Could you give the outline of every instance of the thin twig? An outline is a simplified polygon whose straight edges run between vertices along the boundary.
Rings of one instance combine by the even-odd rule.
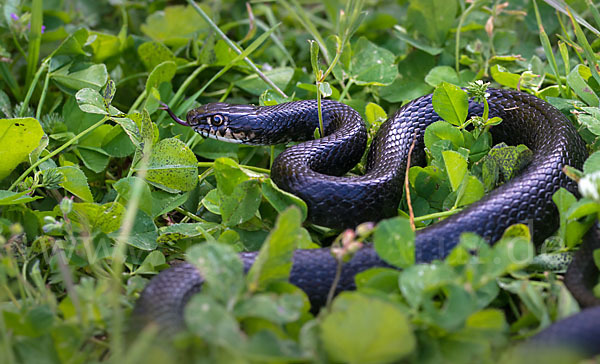
[[[416,142],[417,130],[415,130],[413,134],[413,139],[408,153],[407,164],[405,174],[405,191],[406,197],[409,213],[410,224],[413,231],[416,231],[414,212],[412,206],[409,187],[409,173],[411,161],[411,155],[415,146]]]
[[[326,300],[326,307],[330,312],[331,308],[331,304],[341,277],[343,263],[342,258],[335,257],[336,263],[336,272]]]

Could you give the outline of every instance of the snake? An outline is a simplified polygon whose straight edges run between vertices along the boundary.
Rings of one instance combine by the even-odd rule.
[[[179,119],[168,107],[164,108],[176,122],[191,128],[203,137],[234,143],[254,145],[270,145],[297,142],[280,153],[272,162],[271,178],[278,187],[299,197],[307,203],[307,222],[336,229],[354,228],[362,222],[377,222],[397,215],[409,157],[412,165],[423,165],[426,161],[424,138],[426,127],[443,119],[434,111],[431,94],[416,99],[403,106],[384,122],[372,139],[363,176],[347,174],[361,160],[366,148],[368,135],[365,123],[359,113],[346,104],[330,100],[302,100],[267,106],[239,105],[224,103],[209,103],[189,111],[185,120]],[[540,243],[556,229],[558,213],[551,196],[561,188],[577,194],[577,184],[563,172],[566,166],[581,169],[587,156],[586,144],[566,116],[553,106],[535,96],[520,91],[489,88],[486,93],[490,117],[499,117],[503,122],[490,128],[494,141],[502,141],[510,145],[524,144],[534,153],[530,163],[517,175],[460,212],[415,233],[415,263],[425,263],[446,257],[464,232],[474,232],[493,244],[511,224],[524,223],[531,227],[534,242]],[[191,296],[201,290],[204,280],[196,268],[187,262],[171,266],[154,277],[140,294],[132,314],[135,322],[155,323],[165,332],[177,332],[185,328],[183,311]],[[328,248],[295,250],[289,281],[306,292],[313,308],[322,306],[334,281],[337,265]],[[573,342],[576,348],[590,354],[600,353],[600,324],[590,327],[590,322],[600,323],[600,309],[591,307],[576,315],[553,324],[533,337],[531,343]],[[380,258],[371,244],[365,244],[342,268],[336,292],[355,289],[354,275],[371,267],[392,267]],[[582,276],[598,275],[587,251],[588,256],[576,256],[567,273],[568,281],[578,288],[583,304],[597,304],[590,295],[590,281],[584,284]],[[257,252],[240,252],[239,256],[247,273],[257,257]],[[484,104],[471,98],[468,107],[468,116],[480,116],[484,111]],[[586,237],[586,247],[600,240],[597,232]],[[315,139],[315,129],[322,130],[322,137]]]

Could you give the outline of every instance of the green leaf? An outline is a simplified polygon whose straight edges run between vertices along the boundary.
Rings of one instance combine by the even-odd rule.
[[[430,45],[426,40],[420,39],[415,39],[408,35],[405,29],[395,24],[394,29],[395,30],[394,35],[403,41],[416,48],[417,49],[427,53],[432,56],[437,56],[445,50],[443,48]]]
[[[600,135],[600,119],[594,116],[582,113],[582,114],[577,115],[577,120],[582,124],[587,127],[589,131],[596,135]]]
[[[600,171],[600,151],[593,152],[585,161],[583,166],[583,170],[584,174],[590,174],[595,172]]]
[[[433,94],[432,101],[434,109],[439,116],[451,124],[457,126],[461,125],[465,122],[468,112],[468,95],[463,90],[456,86],[443,81],[436,88]]]
[[[600,211],[600,206],[597,202],[584,199],[581,199],[570,206],[566,213],[566,217],[568,220],[572,220],[581,218],[585,216],[595,214]]]
[[[431,86],[436,87],[443,82],[445,82],[456,85],[459,85],[460,83],[459,77],[455,69],[449,66],[438,66],[431,69],[425,78],[425,82]]]
[[[566,214],[571,205],[577,201],[576,197],[570,192],[564,188],[560,188],[559,190],[555,192],[552,198],[553,201],[556,205],[558,209],[560,214]]]
[[[411,0],[408,10],[408,19],[411,25],[420,33],[424,35],[435,45],[443,45],[449,31],[454,24],[458,8],[458,2],[454,0],[447,1],[443,0]]]
[[[380,88],[380,96],[385,100],[389,102],[396,103],[411,100],[429,93],[433,88],[423,81],[429,69],[433,67],[437,64],[436,58],[424,52],[418,51],[411,51],[406,58],[399,62],[398,67],[400,76],[396,78],[391,85]]]
[[[202,294],[193,296],[185,307],[184,316],[187,325],[191,332],[195,333],[207,342],[211,344],[228,348],[235,351],[241,350],[245,344],[245,337],[239,327],[238,323],[231,313],[211,297],[207,295]]]
[[[467,169],[468,165],[466,158],[461,154],[455,151],[450,150],[442,152],[444,162],[446,169],[451,185],[453,191],[456,191],[462,182],[465,177],[467,173]]]
[[[298,320],[302,309],[304,305],[304,300],[302,296],[297,294],[283,294],[279,296],[275,296],[271,294],[258,294],[240,302],[235,308],[234,312],[237,318],[242,319],[251,317],[264,319],[277,324],[284,324]]]
[[[203,292],[209,295],[217,301],[225,305],[229,306],[236,302],[244,287],[244,267],[240,259],[231,246],[218,243],[207,243],[194,246],[186,251],[187,261],[194,265],[199,271],[206,281]]]
[[[300,212],[297,208],[292,206],[279,215],[275,226],[264,243],[252,267],[248,273],[246,280],[249,288],[253,291],[265,288],[269,283],[287,279],[291,270],[293,253],[301,240],[307,240],[307,231],[301,228]]]
[[[160,190],[155,190],[151,192],[152,196],[152,212],[150,215],[154,218],[170,212],[179,206],[185,203],[189,199],[190,192],[179,194],[174,194]]]
[[[240,148],[240,144],[231,143],[227,143],[212,139],[206,139],[201,143],[196,145],[193,149],[194,153],[201,157],[208,159],[215,160],[219,158],[231,158],[235,159],[238,155],[237,153]]]
[[[471,313],[477,308],[473,295],[459,284],[452,282],[445,285],[443,288],[445,299],[442,306],[433,297],[429,297],[423,303],[424,311],[423,316],[427,317],[433,327],[444,330],[451,331],[455,331],[462,326]]]
[[[414,244],[415,242],[415,233],[412,229],[408,220],[400,216],[394,218],[381,221],[377,226],[374,235],[374,246],[377,253],[383,260],[390,264],[401,268],[405,268],[414,264],[415,260]]]
[[[498,277],[504,274],[513,272],[526,267],[532,260],[535,254],[534,247],[528,236],[516,236],[509,231],[507,231],[500,240],[493,247],[489,255],[482,257],[482,262],[484,265],[487,273],[495,277]],[[521,224],[523,228],[527,229],[527,227]]]
[[[110,104],[111,104],[113,99],[116,92],[116,85],[114,81],[110,79],[109,79],[106,85],[102,96],[104,100],[105,104],[105,109],[109,109]]]
[[[247,180],[235,186],[231,194],[229,195],[220,194],[220,211],[225,225],[230,227],[239,225],[251,219],[258,210],[262,197],[259,180]]]
[[[146,213],[151,216],[155,216],[152,213],[152,197],[151,192],[149,187],[145,181],[139,181],[139,178],[135,177],[127,177],[119,180],[113,186],[119,195],[127,202],[131,197],[133,193],[133,189],[136,183],[140,182],[142,191],[141,191],[138,208]]]
[[[464,137],[460,130],[447,123],[443,121],[436,121],[428,126],[425,131],[424,140],[426,147],[431,150],[434,144],[435,143],[441,140],[447,140],[452,142],[452,145],[456,148],[463,147],[465,143],[464,142]]]
[[[483,184],[477,177],[469,175],[465,181],[466,182],[463,188],[463,192],[464,191],[457,202],[457,207],[468,205],[477,201],[481,199],[485,194],[485,189]]]
[[[57,168],[65,177],[63,181],[60,185],[66,190],[70,192],[80,198],[84,201],[89,202],[93,201],[93,197],[91,191],[87,182],[87,178],[83,172],[77,167],[73,166],[65,166]]]
[[[600,100],[598,96],[587,83],[588,80],[591,76],[591,72],[589,68],[583,65],[579,64],[567,75],[567,82],[572,89],[584,102],[590,106],[598,107],[600,103]]]
[[[198,181],[197,168],[197,160],[195,155],[181,140],[174,138],[168,138],[160,141],[153,146],[147,169],[146,180],[157,187],[167,191],[190,191],[195,187]]]
[[[63,40],[59,47],[54,50],[48,58],[50,58],[61,55],[73,55],[90,56],[90,54],[83,49],[89,37],[89,33],[87,29],[83,28],[80,28]]]
[[[80,109],[85,112],[88,113],[107,115],[108,111],[106,107],[106,101],[98,91],[90,88],[85,88],[78,91],[75,96]]]
[[[318,65],[319,46],[317,42],[314,40],[309,40],[310,48],[310,58],[312,69],[316,79],[319,81],[321,75],[320,74],[320,69]]]
[[[331,87],[329,83],[327,82],[321,82],[323,83],[319,83],[319,85],[318,89],[321,94],[322,97],[326,98],[332,95],[333,92]]]
[[[168,6],[162,11],[156,11],[147,17],[145,23],[139,26],[143,33],[155,40],[177,48],[183,46],[201,30],[207,27],[206,23],[198,13],[190,6],[174,5],[176,6]],[[201,4],[203,10],[211,15],[210,7],[205,4]]]
[[[507,327],[506,319],[503,311],[497,309],[491,308],[475,312],[467,318],[466,327],[471,328],[482,330],[487,330],[504,331]]]
[[[494,80],[500,84],[517,90],[519,83],[520,79],[520,75],[512,73],[507,70],[503,67],[495,63],[490,69],[491,75]]]
[[[208,241],[213,241],[214,239],[210,234],[211,232],[220,231],[219,224],[211,222],[198,222],[196,223],[182,223],[165,226],[159,228],[159,237],[156,243],[163,244],[182,239],[200,237],[198,238],[203,238]]]
[[[251,178],[236,162],[228,158],[219,158],[215,160],[213,167],[215,171],[215,176],[217,183],[218,190],[221,195],[231,195],[235,187],[239,184]]]
[[[73,203],[73,214],[69,214],[74,221],[77,221],[85,226],[89,226],[93,230],[98,230],[106,234],[117,231],[120,228],[125,212],[124,206],[116,202],[102,204],[102,205],[94,203]]]
[[[280,96],[269,89],[264,92],[261,96],[261,104],[267,105],[273,105],[288,101],[290,101],[286,99],[282,99]],[[320,83],[321,94],[324,95],[322,91],[327,91],[328,95],[327,97],[331,96],[334,99],[339,99],[340,93],[335,87],[331,87],[331,86],[328,82],[326,87],[324,83]],[[317,92],[317,87],[315,84],[303,83],[299,82],[294,86],[300,89],[315,93]],[[265,99],[262,95],[269,96],[269,99]],[[328,90],[324,90],[327,86]]]
[[[142,115],[140,114],[134,114],[129,117],[123,118],[112,118],[122,129],[127,135],[131,142],[131,144],[141,150],[142,148],[142,138],[139,127],[133,119],[137,115],[141,121]]]
[[[214,190],[209,191],[202,200],[201,202],[204,207],[209,211],[214,214],[219,215],[221,214],[220,209],[220,202],[219,191],[216,189],[212,189]]]
[[[17,192],[19,193],[5,190],[0,190],[0,206],[13,205],[31,202],[41,198],[43,198],[39,196],[33,197],[28,196],[29,191]]]
[[[393,53],[386,49],[382,48],[371,42],[367,38],[361,37],[353,48],[354,52],[351,69],[351,77],[357,85],[372,85],[381,86],[390,85],[394,80],[398,74],[398,69],[395,63],[395,57]]]
[[[69,64],[51,73],[52,79],[59,84],[71,90],[78,90],[88,88],[98,91],[105,85],[108,79],[108,74],[106,65],[102,64],[94,64],[82,69],[82,68],[78,63],[78,68],[73,65]]]
[[[142,44],[138,47],[137,52],[140,58],[144,64],[147,70],[151,71],[155,69],[155,67],[162,63],[170,61],[174,61],[176,58],[175,56],[169,48],[163,44],[158,42],[147,42]]]
[[[235,85],[244,90],[256,96],[258,96],[262,94],[268,86],[257,74],[253,74],[235,82]],[[269,71],[263,72],[265,76],[269,78],[275,85],[281,89],[285,89],[292,79],[294,73],[294,69],[287,67],[283,67],[281,68],[276,68]]]
[[[129,156],[134,152],[135,148],[128,135],[124,132],[123,128],[119,125],[113,125],[103,138],[101,146],[111,157],[123,158]],[[131,124],[135,125],[132,121],[128,119]]]
[[[518,174],[522,169],[530,163],[533,158],[533,152],[524,145],[512,146],[507,146],[503,142],[493,147],[488,154],[490,159],[493,159],[498,166],[499,170],[503,174],[504,181],[508,181]]]
[[[560,189],[553,194],[552,199],[556,205],[558,209],[559,213],[559,228],[558,235],[565,243],[567,239],[567,211],[577,200],[575,196],[565,188],[561,187]]]
[[[582,30],[579,24],[574,18],[572,13],[568,10],[568,14],[571,20],[579,45],[583,48],[586,60],[588,64],[597,65],[597,58],[594,51],[590,45],[588,41],[586,36]],[[592,74],[595,79],[597,84],[600,84],[600,75],[596,67],[594,65],[591,69]],[[579,16],[576,14],[575,18]],[[598,33],[596,30],[596,36]]]
[[[245,353],[245,356],[253,362],[262,362],[266,363],[273,362],[289,363],[306,361],[306,355],[301,347],[293,340],[281,337],[276,331],[271,331],[270,327],[265,328],[250,337]]]
[[[28,155],[37,148],[44,133],[40,124],[35,118],[17,118],[15,119],[0,119],[0,154],[2,157],[2,163],[0,163],[0,181],[4,178],[21,163],[26,161]]]
[[[141,210],[136,212],[136,215],[130,235],[126,239],[125,243],[139,249],[148,251],[156,249],[158,235],[157,228],[151,217]],[[120,235],[120,231],[116,231],[108,235],[114,239],[118,238]]]
[[[387,119],[387,115],[385,111],[382,107],[374,103],[370,102],[371,103],[368,103],[365,109],[366,120],[369,125],[373,125],[374,123],[383,121]]]
[[[93,31],[90,35],[96,39],[91,44],[87,44],[93,49],[93,60],[98,63],[102,62],[108,58],[119,54],[122,46],[120,39],[116,35],[109,34]]]
[[[292,194],[280,189],[271,179],[264,179],[261,184],[262,193],[266,200],[280,213],[282,212],[291,206],[296,206],[301,213],[301,220],[305,222],[307,215],[307,204],[301,199]]]
[[[320,336],[326,351],[332,361],[339,362],[364,363],[378,363],[397,362],[412,352],[416,345],[416,340],[413,334],[408,320],[402,311],[396,305],[357,293],[344,292],[338,296],[334,302],[331,313],[325,316],[320,326],[321,330]]]
[[[110,156],[107,152],[100,148],[96,147],[90,147],[81,145],[74,151],[82,161],[86,167],[96,173],[99,173],[105,170],[108,165]]]
[[[156,250],[149,253],[144,260],[140,265],[135,271],[136,274],[151,273],[156,273],[157,267],[166,266],[166,259],[163,253]]]
[[[159,85],[164,82],[170,82],[174,76],[176,72],[177,68],[176,63],[172,61],[165,61],[155,66],[150,73],[147,80],[145,89],[147,95],[150,95],[152,88],[158,88]]]

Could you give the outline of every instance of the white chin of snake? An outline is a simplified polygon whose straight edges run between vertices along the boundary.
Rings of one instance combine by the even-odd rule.
[[[248,143],[248,142],[244,140],[238,139],[230,131],[226,131],[224,136],[223,134],[223,136],[204,131],[200,131],[199,133],[204,137],[226,142],[231,143],[240,144],[244,144]]]

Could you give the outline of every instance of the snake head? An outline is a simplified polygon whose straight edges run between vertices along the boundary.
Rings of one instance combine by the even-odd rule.
[[[254,144],[260,144],[256,139],[257,132],[253,129],[257,126],[256,113],[257,115],[257,107],[249,105],[238,105],[223,103],[210,103],[197,108],[190,110],[186,116],[187,124],[204,137],[235,143]],[[257,125],[260,126],[260,121]]]

